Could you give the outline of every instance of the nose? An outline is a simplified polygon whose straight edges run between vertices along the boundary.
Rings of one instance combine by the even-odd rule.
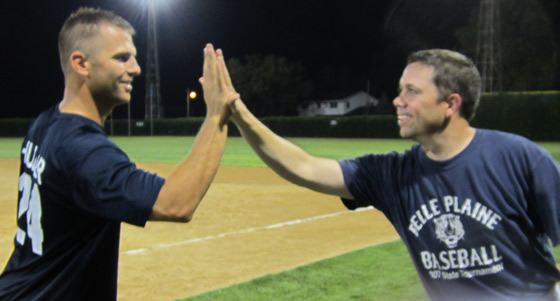
[[[405,104],[401,96],[402,95],[398,95],[393,101],[393,105],[396,107],[403,107]]]
[[[136,57],[132,57],[129,62],[129,64],[128,73],[132,76],[137,76],[141,74],[141,69],[136,59]]]

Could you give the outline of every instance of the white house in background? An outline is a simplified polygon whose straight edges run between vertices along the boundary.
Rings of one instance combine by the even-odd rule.
[[[340,116],[345,115],[357,109],[364,108],[368,105],[371,106],[378,106],[379,100],[373,97],[364,91],[360,91],[345,98],[341,99],[314,101],[297,106],[298,115],[303,116]]]

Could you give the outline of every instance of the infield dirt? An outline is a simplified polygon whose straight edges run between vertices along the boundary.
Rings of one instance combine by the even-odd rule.
[[[160,222],[150,222],[143,228],[123,224],[121,243],[119,271],[119,300],[172,300],[186,297],[272,273],[278,272],[375,244],[397,239],[396,233],[383,215],[374,209],[356,212],[347,211],[338,198],[314,192],[294,185],[284,180],[267,168],[255,168],[222,166],[191,223],[183,224]],[[12,250],[15,228],[17,185],[19,162],[14,159],[0,159],[0,262],[3,267]],[[171,164],[139,163],[139,167],[166,176],[172,171],[175,165]]]

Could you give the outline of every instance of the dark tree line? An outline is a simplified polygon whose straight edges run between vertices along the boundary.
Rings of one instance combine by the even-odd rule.
[[[232,57],[227,63],[234,83],[248,106],[257,116],[286,115],[295,115],[297,105],[307,101],[343,97],[345,93],[366,90],[366,81],[372,95],[381,99],[381,108],[373,113],[392,113],[391,101],[395,95],[399,77],[405,64],[406,55],[412,51],[430,48],[447,48],[459,51],[476,60],[478,26],[479,0],[469,0],[464,2],[427,0],[419,2],[414,0],[397,1],[393,11],[386,21],[380,37],[363,37],[371,47],[364,61],[365,68],[357,72],[355,67],[336,63],[337,58],[326,59],[324,64],[311,66],[279,56],[258,54],[248,55],[241,59]],[[500,30],[502,85],[504,91],[528,91],[560,89],[559,24],[557,16],[560,0],[500,0]]]
[[[306,79],[304,67],[300,62],[291,62],[287,58],[270,55],[265,55],[253,54],[240,59],[232,58],[227,61],[229,71],[236,89],[240,92],[245,103],[253,112],[257,116],[288,115],[296,115],[296,109],[298,104],[305,100],[309,99],[312,89],[312,84],[310,80]]]

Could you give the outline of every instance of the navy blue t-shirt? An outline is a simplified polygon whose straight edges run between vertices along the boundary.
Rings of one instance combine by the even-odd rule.
[[[549,296],[560,276],[556,266],[549,240],[555,245],[560,242],[560,169],[557,162],[542,148],[526,139],[516,135],[476,128],[476,134],[468,147],[455,157],[445,161],[433,161],[426,156],[419,144],[402,154],[394,153],[366,156],[340,161],[345,182],[355,200],[342,200],[349,209],[371,205],[383,212],[394,226],[407,247],[423,285],[431,298],[435,300],[540,300],[545,296]]]
[[[16,237],[14,241],[14,250],[0,278],[0,300],[115,300],[117,295],[117,279],[120,227],[121,221],[143,227],[150,216],[153,205],[164,182],[163,178],[139,169],[129,159],[126,154],[107,138],[101,126],[86,118],[72,114],[61,114],[56,106],[41,114],[31,126],[23,142],[21,153]]]

